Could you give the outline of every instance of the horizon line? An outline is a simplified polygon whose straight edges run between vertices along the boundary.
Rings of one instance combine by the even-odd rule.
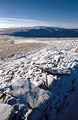
[[[59,28],[57,27],[63,28],[74,29],[78,29],[78,24],[71,24],[60,22],[52,22],[39,20],[27,19],[13,18],[8,18],[10,17],[6,18],[8,17],[4,18],[6,17],[0,17],[0,26],[1,30],[3,28],[13,28],[26,27],[36,27],[40,26],[49,27],[55,27]]]

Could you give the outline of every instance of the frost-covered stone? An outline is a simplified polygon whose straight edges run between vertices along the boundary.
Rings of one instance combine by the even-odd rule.
[[[53,80],[53,76],[51,75],[47,75],[47,77],[48,87],[52,84]]]
[[[12,98],[8,100],[7,103],[11,105],[13,105],[17,103],[17,102],[16,98]]]
[[[12,89],[9,90],[9,94],[13,94],[12,95],[17,97],[18,98],[19,98],[20,103],[24,104],[28,103],[32,108],[36,108],[37,107],[41,104],[44,104],[46,100],[50,98],[51,97],[51,93],[50,92],[46,90],[46,91],[40,88],[35,86],[35,85],[30,82],[30,80],[20,79],[19,79],[13,83],[12,84]]]
[[[13,116],[13,107],[7,104],[0,103],[0,120],[12,120]]]

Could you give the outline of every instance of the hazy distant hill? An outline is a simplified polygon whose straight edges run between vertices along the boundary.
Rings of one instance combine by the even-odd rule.
[[[4,29],[0,30],[0,35],[8,35],[12,36],[25,37],[78,37],[78,29],[67,29],[63,28],[49,27],[40,26],[38,27],[27,27],[21,28],[23,27],[19,28],[12,28]]]

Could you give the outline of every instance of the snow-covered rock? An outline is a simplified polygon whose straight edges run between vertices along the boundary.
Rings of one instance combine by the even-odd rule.
[[[50,92],[46,90],[46,91],[42,89],[40,89],[40,88],[35,86],[35,85],[30,82],[30,80],[20,79],[19,78],[16,82],[12,83],[12,89],[9,89],[8,93],[18,98],[19,98],[20,103],[25,104],[29,103],[28,104],[33,108],[34,108],[38,107],[40,104],[44,104],[46,100],[47,100],[51,97],[51,93]]]
[[[12,120],[13,116],[13,107],[11,105],[0,103],[0,120]]]

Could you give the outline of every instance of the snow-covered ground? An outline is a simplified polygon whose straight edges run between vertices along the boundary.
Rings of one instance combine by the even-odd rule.
[[[0,120],[10,119],[17,120],[21,119],[24,120],[74,120],[78,120],[78,113],[77,115],[78,107],[78,40],[65,40],[61,41],[47,41],[48,45],[43,49],[33,51],[29,53],[24,56],[16,57],[9,60],[1,61],[0,62]],[[8,110],[9,112],[6,111]]]
[[[26,40],[28,39],[18,39],[11,41],[15,44],[26,43],[40,43],[49,44],[51,42],[49,41],[38,40],[34,39],[36,40],[30,39]]]

